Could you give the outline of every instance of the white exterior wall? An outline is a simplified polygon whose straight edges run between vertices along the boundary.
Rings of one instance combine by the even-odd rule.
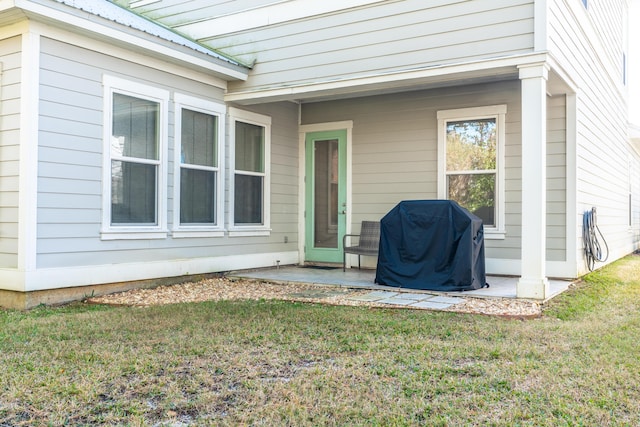
[[[22,40],[19,35],[0,40],[0,63],[2,67],[0,79],[0,268],[18,268],[18,249],[19,219],[18,215],[20,142],[20,108],[21,74],[21,49]]]
[[[566,100],[564,95],[547,97],[547,134],[546,161],[547,167],[546,174],[547,192],[546,197],[547,205],[546,228],[546,259],[552,261],[567,261],[566,219],[567,205],[567,184],[566,107]]]
[[[360,98],[306,104],[302,105],[302,124],[313,124],[349,120],[353,120],[352,177],[352,228],[357,230],[361,220],[379,220],[401,200],[437,199],[437,111],[441,110],[500,104],[507,104],[506,129],[506,189],[519,186],[520,161],[519,156],[519,81],[512,81],[498,84],[481,85]],[[517,259],[519,255],[519,191],[506,191],[506,222],[507,238],[503,240],[485,240],[487,257]]]
[[[245,82],[232,82],[229,87],[232,92],[297,85],[312,82],[330,81],[375,75],[526,53],[533,52],[534,11],[533,0],[474,0],[465,2],[406,0],[402,1],[381,1],[332,13],[300,17],[270,25],[217,35],[214,19],[192,24],[178,25],[175,28],[196,38],[203,43],[249,64],[255,62],[249,79]],[[301,0],[287,2],[288,8],[297,8]]]
[[[637,185],[629,180],[633,178],[631,171],[637,171],[640,165],[636,154],[629,145],[627,133],[627,89],[623,81],[623,56],[625,41],[626,1],[616,0],[604,2],[590,2],[587,10],[580,1],[556,0],[550,3],[549,24],[549,50],[559,64],[576,83],[576,159],[577,167],[576,238],[580,243],[577,248],[578,274],[586,273],[581,235],[582,213],[596,206],[598,224],[611,251],[610,262],[637,248],[640,223],[636,221],[629,228],[629,187],[636,189]],[[640,193],[633,193],[634,200],[640,197]],[[639,212],[634,210],[633,217],[638,218]]]
[[[304,104],[302,108],[302,124],[309,124],[353,120],[352,187],[352,228],[356,230],[362,220],[378,220],[403,199],[437,199],[437,110],[443,110],[501,104],[507,104],[505,154],[505,202],[506,238],[502,240],[485,239],[486,257],[497,263],[501,260],[519,260],[521,241],[521,123],[520,81],[513,81],[416,92]],[[566,210],[565,149],[564,130],[565,126],[564,97],[549,100],[549,139],[547,153],[548,176],[547,231],[547,261],[566,261],[566,233],[565,214]],[[518,274],[515,270],[488,272]],[[515,262],[504,268],[517,268],[519,264]]]
[[[223,89],[178,76],[180,69],[170,68],[165,72],[74,45],[42,37],[40,84],[38,166],[38,228],[36,261],[37,271],[27,281],[27,290],[33,290],[227,270],[272,265],[297,261],[297,106],[291,103],[271,105],[260,112],[272,116],[272,148],[271,185],[274,193],[271,199],[271,232],[269,236],[190,238],[173,239],[170,235],[165,239],[101,240],[102,203],[103,97],[102,77],[104,73],[170,91],[172,99],[176,92],[221,102]],[[167,215],[170,230],[173,216],[173,103],[169,102],[167,169]],[[225,198],[225,211],[229,205],[228,194]],[[228,187],[230,176],[225,178]]]

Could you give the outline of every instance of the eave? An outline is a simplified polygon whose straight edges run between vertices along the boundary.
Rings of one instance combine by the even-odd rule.
[[[130,25],[126,25],[108,17],[100,16],[77,7],[70,6],[60,1],[48,0],[0,0],[0,22],[6,23],[15,22],[21,18],[25,18],[68,30],[72,29],[76,33],[81,34],[154,57],[158,57],[168,62],[191,68],[211,75],[226,81],[242,81],[247,79],[249,68],[213,52],[189,44],[186,38],[183,43],[176,39],[172,40],[143,30]],[[104,1],[114,7],[120,7]]]
[[[366,96],[397,92],[419,90],[518,79],[518,67],[542,63],[551,63],[552,71],[550,75],[548,89],[550,95],[575,91],[574,83],[563,80],[563,72],[555,73],[553,67],[554,63],[547,52],[488,59],[480,61],[432,66],[418,69],[405,70],[389,73],[355,77],[329,81],[304,83],[293,86],[286,86],[245,90],[230,90],[225,96],[225,101],[240,104],[252,104],[281,101],[306,102],[316,102],[325,100]]]

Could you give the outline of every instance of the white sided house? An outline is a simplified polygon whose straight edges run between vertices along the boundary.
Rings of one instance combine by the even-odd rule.
[[[342,261],[342,234],[358,232],[362,220],[379,220],[401,200],[452,198],[484,220],[487,273],[518,276],[517,297],[543,299],[548,296],[548,277],[575,278],[588,271],[583,252],[583,214],[595,207],[599,227],[611,251],[607,263],[634,251],[640,241],[640,162],[638,128],[628,124],[628,0],[377,0],[268,0],[188,2],[180,0],[2,0],[0,6],[0,306],[27,307],[133,286],[138,281],[279,265]]]

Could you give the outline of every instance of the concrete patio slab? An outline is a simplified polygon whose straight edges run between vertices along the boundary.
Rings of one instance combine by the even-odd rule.
[[[382,291],[396,293],[421,294],[454,297],[501,298],[516,298],[516,287],[519,277],[487,276],[487,281],[491,287],[476,290],[459,292],[449,292],[429,290],[420,290],[379,285],[375,283],[376,272],[372,269],[349,269],[343,272],[341,268],[319,268],[295,266],[282,266],[278,268],[272,268],[249,271],[240,271],[231,273],[230,276],[260,280],[276,283],[301,283],[336,286],[354,289],[366,289],[374,291]],[[563,280],[549,280],[550,286],[550,299],[568,289],[572,282]]]

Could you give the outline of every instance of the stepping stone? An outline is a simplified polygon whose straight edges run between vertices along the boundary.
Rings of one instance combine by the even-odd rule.
[[[416,303],[416,299],[409,299],[403,298],[400,296],[396,296],[398,297],[394,297],[381,300],[377,301],[376,302],[380,303],[398,305],[408,306]]]
[[[432,299],[428,299],[430,300],[426,300],[418,302],[410,306],[413,307],[427,309],[440,310],[444,310],[450,308],[453,304],[437,302],[432,302]]]
[[[298,298],[302,298],[317,299],[326,298],[338,296],[346,294],[349,291],[338,291],[316,290],[307,290],[305,291],[289,294],[289,296]]]
[[[460,303],[464,301],[464,298],[454,297],[438,296],[436,296],[428,300],[432,302],[451,304],[451,305]]]
[[[426,299],[433,297],[434,296],[429,294],[411,293],[399,293],[398,297],[401,298],[405,299],[409,299],[418,301]]]
[[[351,300],[362,301],[366,301],[370,302],[391,298],[399,294],[394,292],[378,291],[374,291],[376,292],[371,292],[363,295],[357,296],[350,298]]]

